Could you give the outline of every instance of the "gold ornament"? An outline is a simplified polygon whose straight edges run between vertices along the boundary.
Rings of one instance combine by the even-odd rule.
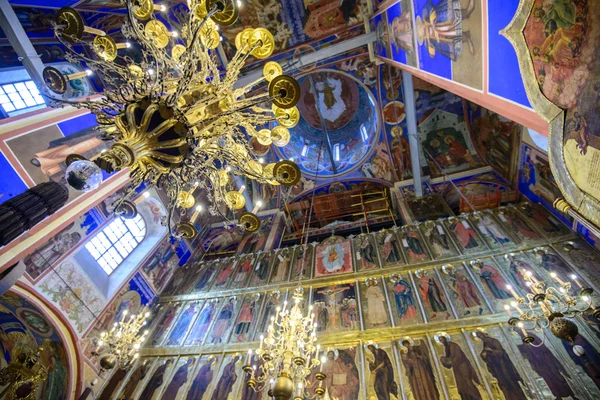
[[[218,11],[211,16],[211,19],[220,25],[225,26],[231,26],[237,21],[239,12],[233,0],[206,0],[206,8],[209,12],[216,7]]]
[[[274,61],[268,61],[263,68],[263,74],[268,82],[270,82],[275,78],[283,74],[283,69],[280,64]]]
[[[243,194],[238,191],[230,191],[226,193],[225,200],[228,206],[232,209],[237,210],[241,209],[245,206],[246,202],[246,200]]]
[[[258,131],[256,135],[255,135],[258,142],[262,145],[267,146],[271,144],[272,143],[271,136],[271,131],[268,129],[263,129],[259,131]]]
[[[280,147],[284,147],[289,143],[290,139],[290,133],[288,129],[282,126],[275,126],[271,131],[271,136],[272,142],[275,146]]]
[[[117,56],[117,46],[114,40],[110,36],[104,35],[106,36],[95,36],[93,43],[93,48],[98,56],[106,61],[113,61]]]
[[[273,104],[280,108],[289,109],[295,106],[298,102],[300,98],[300,86],[294,78],[286,75],[280,75],[272,80],[269,85],[269,94],[272,99],[273,97]]]
[[[248,40],[248,45],[253,49],[250,54],[258,59],[263,59],[267,58],[271,56],[274,50],[275,45],[275,41],[273,35],[267,29],[261,28],[255,28]]]
[[[251,213],[245,212],[240,217],[240,222],[247,232],[257,232],[260,227],[260,220],[256,215]]]
[[[187,209],[192,208],[195,204],[195,199],[193,195],[189,192],[187,191],[183,191],[179,193],[178,198],[178,204],[180,207],[187,208]]]
[[[290,128],[295,127],[298,123],[300,119],[300,115],[299,110],[295,107],[288,109],[284,109],[280,108],[273,104],[272,108],[276,118],[277,122],[282,126],[286,128]]]
[[[294,163],[288,160],[284,160],[279,162],[275,164],[273,171],[274,178],[279,182],[284,185],[288,186],[292,186],[298,183],[301,177],[301,173],[298,166]]]
[[[157,48],[161,49],[167,47],[170,38],[169,33],[165,25],[161,22],[157,20],[151,20],[146,24],[144,29],[147,39],[154,44]]]

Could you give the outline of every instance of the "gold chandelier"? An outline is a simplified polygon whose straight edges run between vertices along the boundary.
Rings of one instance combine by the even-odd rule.
[[[65,76],[54,67],[45,67],[43,75],[47,90],[43,90],[56,106],[72,105],[79,108],[87,108],[94,114],[105,139],[115,141],[111,148],[92,161],[76,154],[67,157],[66,181],[77,190],[89,192],[101,184],[101,169],[109,173],[126,168],[130,171],[131,183],[123,197],[114,204],[116,212],[126,218],[134,217],[137,212],[133,196],[143,182],[163,188],[170,200],[168,221],[177,236],[191,238],[198,234],[193,224],[201,208],[195,205],[194,191],[203,189],[210,203],[209,212],[229,220],[224,207],[239,211],[247,205],[242,190],[236,190],[233,176],[242,176],[263,184],[292,186],[300,180],[300,171],[294,163],[288,160],[265,164],[253,153],[253,146],[285,146],[290,140],[289,129],[298,123],[300,115],[296,105],[300,97],[300,87],[294,78],[283,74],[282,66],[275,62],[266,62],[261,78],[243,87],[234,88],[241,70],[249,55],[259,59],[269,58],[274,49],[274,37],[264,28],[242,30],[235,39],[237,52],[224,71],[219,70],[215,50],[220,43],[219,26],[229,26],[237,20],[238,10],[233,0],[193,0],[187,3],[191,11],[179,32],[169,30],[156,14],[167,10],[165,6],[152,4],[152,0],[126,0],[127,20],[120,29],[127,42],[118,43],[103,31],[86,26],[77,10],[67,7],[58,10],[54,28],[55,34],[68,50],[67,61],[83,61],[91,70]],[[92,70],[101,77],[105,87],[101,100],[68,101],[55,96],[65,93],[69,81],[91,74]],[[257,231],[260,225],[255,206],[253,212],[244,212],[239,216],[238,225],[249,231]],[[139,62],[118,53],[134,42],[139,46]],[[73,49],[75,45],[88,46],[96,57],[90,58]],[[252,89],[267,82],[269,87],[264,93],[249,95]],[[182,218],[172,227],[173,211],[177,211]]]
[[[142,330],[147,324],[147,320],[150,314],[145,307],[136,315],[132,314],[127,319],[128,311],[124,309],[122,320],[114,323],[112,328],[109,331],[101,332],[100,337],[97,341],[97,347],[94,353],[96,355],[103,354],[100,358],[100,364],[103,370],[109,370],[113,368],[118,364],[123,369],[139,357],[139,350],[148,335],[148,330]]]
[[[252,364],[253,358],[251,349],[248,354],[247,364],[243,368],[248,375],[246,383],[249,388],[256,391],[264,391],[270,384],[269,395],[277,400],[282,400],[314,398],[322,398],[326,391],[323,385],[323,380],[327,377],[322,372],[322,366],[325,361],[318,358],[320,347],[316,342],[316,332],[317,324],[314,320],[313,306],[309,306],[307,315],[303,315],[303,288],[297,287],[293,296],[293,303],[288,310],[287,300],[283,304],[283,308],[278,307],[276,316],[272,317],[267,332],[267,337],[260,336],[260,346],[255,352],[258,359],[257,364]],[[321,370],[315,373],[316,369],[321,364]]]
[[[532,293],[528,293],[525,297],[519,296],[509,284],[506,288],[514,298],[510,305],[504,305],[509,317],[508,324],[520,332],[523,342],[537,347],[540,344],[534,344],[535,338],[527,332],[534,331],[538,333],[540,337],[544,337],[543,332],[547,327],[556,338],[573,342],[578,334],[578,328],[572,318],[587,312],[591,310],[595,318],[600,318],[600,311],[593,306],[592,299],[593,289],[582,285],[575,274],[570,276],[572,282],[564,281],[554,272],[550,274],[553,279],[557,281],[558,289],[552,286],[548,286],[542,281],[537,279],[530,270],[520,269],[519,271]],[[578,287],[578,294],[570,294],[573,284]]]
[[[36,399],[37,391],[39,384],[45,382],[48,376],[48,366],[44,365],[42,354],[46,350],[43,346],[39,346],[35,349],[25,350],[21,352],[5,367],[0,370],[0,386],[6,386],[0,393],[0,398],[9,399],[13,399],[32,400]]]

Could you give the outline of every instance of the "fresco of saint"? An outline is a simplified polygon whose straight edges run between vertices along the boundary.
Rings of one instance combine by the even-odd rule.
[[[468,275],[467,271],[461,267],[442,268],[442,278],[452,291],[451,296],[456,309],[459,316],[483,315],[488,313],[487,307],[481,298],[478,290]]]
[[[449,236],[445,231],[442,224],[436,223],[432,221],[428,221],[421,225],[422,234],[431,251],[436,259],[450,257],[458,255],[457,251]]]
[[[118,396],[118,400],[129,400],[133,398],[133,395],[138,386],[146,377],[150,371],[156,359],[150,358],[141,360],[135,367],[132,373],[128,378],[127,382],[121,391]]]
[[[404,226],[402,236],[402,242],[405,252],[409,262],[413,263],[417,263],[429,260],[429,256],[425,247],[422,241],[419,233],[418,228],[411,226]]]
[[[389,319],[389,315],[386,297],[382,289],[381,284],[376,278],[369,278],[365,282],[360,284],[362,308],[364,325],[365,329],[369,329],[377,327],[384,327],[390,325]]]
[[[33,253],[25,257],[23,261],[25,263],[27,272],[34,280],[38,277],[46,270],[58,261],[62,256],[66,254],[79,243],[82,237],[80,232],[70,232],[73,228],[72,224],[66,228],[48,241],[48,242]]]
[[[479,276],[485,292],[491,299],[495,299],[496,307],[497,311],[501,311],[504,304],[508,303],[514,299],[507,288],[508,283],[498,268],[491,259],[484,260],[486,261],[476,260],[471,262],[474,273]]]
[[[232,282],[233,287],[238,288],[245,287],[245,284],[249,276],[253,269],[253,264],[254,256],[250,255],[239,259],[235,274],[234,273],[233,284]]]
[[[101,391],[99,397],[98,395],[98,400],[110,400],[118,389],[124,379],[129,371],[129,368],[117,368],[114,372],[104,386],[103,390]]]
[[[365,356],[369,370],[365,370],[365,375],[369,376],[367,388],[369,399],[374,393],[376,400],[391,400],[393,395],[397,399],[399,395],[399,387],[395,373],[395,366],[390,355],[393,354],[391,348],[385,349],[374,343],[369,343],[365,352]]]
[[[353,239],[354,251],[357,270],[366,270],[375,268],[379,265],[374,235],[362,234]]]
[[[562,257],[569,261],[571,265],[576,266],[579,271],[584,274],[587,279],[597,286],[600,286],[600,279],[597,273],[600,267],[600,254],[588,245],[582,240],[579,241],[562,243],[556,247]]]
[[[291,272],[290,281],[296,281],[300,279],[300,275],[302,275],[302,279],[310,278],[310,271],[312,270],[313,260],[313,247],[310,243],[304,246],[300,246],[295,249],[294,256],[294,260],[293,267]]]
[[[193,318],[196,314],[200,306],[198,303],[192,302],[186,307],[184,307],[184,310],[181,314],[175,325],[171,331],[165,346],[178,346],[182,344]]]
[[[258,293],[252,296],[247,296],[240,310],[239,316],[237,318],[232,336],[230,340],[232,343],[249,341],[252,336],[252,332],[256,326],[256,323],[260,309],[260,295]]]
[[[175,372],[169,383],[166,387],[160,398],[162,400],[176,400],[181,398],[180,392],[185,393],[185,389],[190,379],[189,376],[191,374],[196,358],[192,357],[187,358],[181,357],[175,368]]]
[[[359,372],[357,368],[355,360],[357,356],[357,348],[350,348],[345,350],[339,349],[332,349],[326,352],[326,360],[323,366],[322,372],[327,376],[322,385],[327,388],[327,392],[330,398],[335,398],[341,400],[358,400],[361,390]]]
[[[329,333],[354,330],[359,328],[358,313],[358,309],[356,300],[355,287],[353,283],[317,288],[314,289],[313,300],[313,310],[315,318],[318,323],[317,331]]]
[[[236,265],[235,259],[231,258],[224,261],[222,269],[217,273],[216,280],[214,284],[214,289],[224,289],[229,286],[230,280]]]
[[[427,271],[421,270],[414,274],[418,284],[419,290],[426,313],[430,320],[443,319],[447,320],[453,318],[449,305],[448,305],[442,288],[435,275],[435,270]]]
[[[422,339],[414,340],[410,338],[405,338],[401,340],[400,353],[400,357],[402,361],[403,375],[408,384],[408,388],[415,400],[435,400],[440,398],[440,394],[434,366],[430,355],[430,351],[426,340]]]
[[[546,237],[552,238],[562,236],[570,233],[570,230],[554,216],[549,213],[541,204],[521,203],[518,206],[519,212],[524,215],[530,224],[539,228]]]
[[[451,340],[450,336],[446,334],[436,334],[436,343],[443,345],[443,355],[440,356],[441,365],[447,369],[452,370],[458,396],[463,399],[476,400],[481,400],[482,396],[478,388],[483,386],[481,379],[472,364],[470,359],[465,353],[459,344]]]
[[[235,355],[226,357],[223,362],[222,371],[212,394],[211,400],[227,400],[230,398],[235,398],[235,392],[234,388],[240,377],[242,377],[244,373],[242,370],[242,356],[236,353]]]
[[[291,259],[291,252],[289,248],[283,248],[276,250],[275,259],[273,265],[273,270],[271,278],[269,283],[277,283],[287,281],[288,278]]]
[[[384,266],[395,265],[393,264],[403,263],[402,250],[395,232],[392,230],[383,230],[376,234],[378,248],[380,252],[382,262]]]
[[[286,296],[285,292],[283,293],[277,292],[268,293],[266,296],[264,308],[260,317],[254,338],[255,341],[259,339],[261,335],[266,336],[267,330],[272,317],[276,316],[276,308],[282,304]]]
[[[196,320],[185,342],[185,346],[193,346],[202,344],[207,334],[209,328],[215,316],[216,310],[218,303],[213,300],[207,302]]]
[[[147,342],[149,344],[152,346],[156,346],[160,345],[168,330],[175,319],[178,315],[182,308],[182,304],[168,304],[165,308],[161,316],[156,320],[156,324],[154,329],[151,334]]]
[[[432,59],[438,53],[454,61],[460,57],[463,51],[463,45],[466,44],[470,53],[475,54],[476,50],[472,40],[470,32],[463,27],[463,21],[469,18],[475,7],[476,2],[473,0],[469,0],[466,8],[462,8],[460,0],[440,0],[434,5],[432,0],[429,0],[421,11],[421,15],[416,17],[416,28],[419,45],[425,44],[429,55]]]
[[[168,358],[165,360],[159,360],[157,368],[156,368],[139,396],[140,399],[151,400],[158,399],[161,389],[165,382],[166,375],[168,375],[173,366],[173,358]]]
[[[514,242],[504,230],[499,223],[497,223],[491,214],[483,212],[479,216],[473,215],[471,216],[471,220],[487,243],[490,247],[494,248],[512,244]]]
[[[238,305],[234,296],[226,300],[219,313],[218,313],[207,343],[215,344],[226,343],[233,324],[233,322],[238,310]]]
[[[214,370],[218,364],[218,358],[212,355],[210,356],[202,356],[199,362],[198,361],[199,368],[191,381],[185,400],[203,400],[206,393],[213,380],[215,372]]]
[[[315,277],[346,273],[352,272],[351,242],[340,237],[332,236],[321,243],[320,245],[316,246],[315,273]]]
[[[265,253],[258,252],[256,263],[253,269],[253,272],[250,279],[249,286],[258,286],[266,284],[269,278],[271,264],[273,260],[273,252],[263,252]]]
[[[389,279],[388,288],[390,295],[394,295],[393,300],[390,296],[390,300],[392,303],[392,313],[394,317],[396,326],[408,325],[413,323],[422,321],[422,317],[419,311],[413,288],[409,282],[409,278],[405,279],[398,274],[392,274]]]
[[[511,359],[499,340],[482,331],[474,331],[474,337],[481,341],[483,346],[480,355],[486,366],[488,371],[496,380],[498,386],[506,399],[528,400],[523,390],[525,383],[523,379],[518,372]]]
[[[194,283],[191,292],[201,292],[207,290],[210,286],[218,268],[218,261],[209,261],[200,266],[198,281],[190,280]]]
[[[502,257],[496,257],[495,259],[497,263],[508,278],[510,283],[515,290],[524,294],[533,292],[527,284],[528,280],[525,277],[527,271],[536,271],[536,268],[524,257],[519,254],[510,253]]]
[[[506,230],[511,231],[519,240],[521,242],[529,243],[537,240],[541,237],[528,222],[527,220],[522,218],[514,208],[510,207],[506,207],[496,213],[496,215],[500,221],[505,224]]]
[[[596,387],[600,389],[600,377],[597,366],[600,365],[600,353],[592,343],[580,332],[575,338],[574,342],[570,342],[566,340],[562,340],[562,344],[565,350],[573,362],[582,369],[585,374],[592,380]],[[584,350],[584,354],[580,356],[574,352],[574,345],[580,346]]]
[[[466,254],[470,254],[487,250],[487,247],[481,242],[476,233],[467,220],[463,220],[455,218],[448,218],[448,228],[450,232],[452,232],[458,244]]]
[[[559,278],[564,281],[570,281],[571,277],[574,273],[564,260],[557,255],[548,246],[543,248],[538,248],[529,253],[541,270],[545,271],[549,274],[556,273]]]

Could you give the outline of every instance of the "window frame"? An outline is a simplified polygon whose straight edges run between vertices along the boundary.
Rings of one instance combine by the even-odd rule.
[[[32,79],[28,80],[24,80],[12,82],[8,82],[0,84],[0,106],[4,112],[10,115],[12,113],[21,112],[40,107],[41,106],[47,106],[39,90]],[[27,104],[27,99],[23,96],[26,92],[34,103],[35,104]],[[13,86],[14,91],[9,92],[6,88],[8,86]],[[24,85],[24,91],[17,87],[17,85]],[[17,106],[17,102],[23,103],[24,107]],[[12,109],[6,108],[7,103]]]
[[[147,233],[147,229],[145,221],[139,213],[137,216],[131,219],[125,219],[119,216],[115,218],[107,224],[85,243],[85,247],[88,253],[92,256],[103,271],[109,276],[130,256],[145,238]]]

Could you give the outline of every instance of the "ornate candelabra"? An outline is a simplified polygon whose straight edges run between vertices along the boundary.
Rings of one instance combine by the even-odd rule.
[[[53,66],[45,68],[43,74],[47,86],[41,91],[53,100],[53,106],[69,105],[88,109],[95,114],[104,138],[115,141],[111,148],[91,161],[75,153],[67,158],[67,182],[76,190],[89,191],[98,187],[102,179],[101,169],[109,173],[126,168],[130,170],[131,184],[115,206],[116,212],[126,217],[135,217],[134,190],[145,182],[163,188],[170,200],[168,222],[178,236],[192,239],[197,233],[194,223],[199,213],[193,213],[196,189],[205,191],[210,203],[209,213],[220,215],[229,221],[224,205],[233,210],[242,210],[246,202],[241,190],[236,190],[233,176],[237,175],[272,185],[295,185],[300,178],[300,170],[293,162],[287,161],[265,164],[255,154],[253,148],[261,146],[285,146],[291,137],[288,129],[296,125],[300,117],[296,104],[300,97],[300,87],[292,77],[283,74],[282,66],[275,62],[265,63],[262,77],[244,86],[236,87],[240,72],[249,55],[261,60],[269,57],[274,49],[274,36],[264,28],[246,29],[237,35],[235,42],[238,51],[223,71],[219,69],[215,50],[221,41],[217,25],[228,26],[234,23],[239,15],[233,0],[189,0],[189,18],[184,21],[179,32],[169,30],[159,15],[167,7],[153,4],[151,0],[122,0],[128,15],[121,29],[125,42],[119,43],[103,31],[86,26],[77,10],[65,6],[57,14],[54,29],[57,38],[68,50],[67,61],[83,61],[91,70],[65,76]],[[96,100],[69,101],[55,96],[65,93],[69,81],[90,75],[92,71],[101,77],[104,87],[103,97]],[[261,224],[255,212],[244,212],[238,218],[238,225],[249,231],[256,231]],[[269,88],[264,94],[248,95],[253,88],[266,83]],[[89,57],[74,50],[75,45],[89,47],[95,56]],[[137,62],[127,54],[129,47],[139,50]],[[180,215],[179,221],[172,227],[174,215]]]
[[[144,308],[136,315],[131,315],[127,318],[128,312],[124,309],[121,321],[115,322],[109,331],[101,332],[100,337],[97,341],[96,355],[102,354],[100,358],[100,364],[103,370],[109,370],[114,368],[117,364],[124,368],[139,357],[138,351],[148,335],[148,330],[142,330],[146,325],[150,313]]]
[[[593,306],[591,297],[593,289],[583,286],[574,274],[569,277],[579,290],[579,294],[571,295],[572,283],[561,279],[556,273],[551,273],[552,278],[557,281],[559,287],[548,286],[542,281],[536,279],[532,272],[521,269],[520,271],[527,285],[532,291],[524,297],[519,296],[511,286],[507,285],[506,289],[511,293],[515,300],[511,302],[511,306],[504,305],[509,317],[508,323],[514,328],[520,330],[524,343],[533,345],[535,338],[527,333],[527,331],[535,331],[540,333],[548,327],[552,334],[559,339],[573,342],[578,334],[578,326],[571,318],[591,310],[596,318],[600,317],[600,311]],[[513,315],[516,310],[517,316]]]
[[[258,360],[257,364],[252,364],[253,359],[252,350],[249,351],[246,365],[242,368],[248,375],[247,386],[256,391],[264,391],[270,384],[269,395],[278,400],[302,399],[322,397],[325,393],[322,381],[327,377],[322,372],[323,362],[318,359],[320,348],[316,343],[316,331],[317,325],[314,321],[314,313],[309,305],[307,316],[303,315],[303,289],[299,286],[295,291],[293,298],[293,303],[289,309],[287,301],[283,303],[283,308],[277,307],[276,316],[272,317],[267,333],[267,337],[261,336],[259,348],[255,352]],[[314,372],[320,364],[321,371]]]

